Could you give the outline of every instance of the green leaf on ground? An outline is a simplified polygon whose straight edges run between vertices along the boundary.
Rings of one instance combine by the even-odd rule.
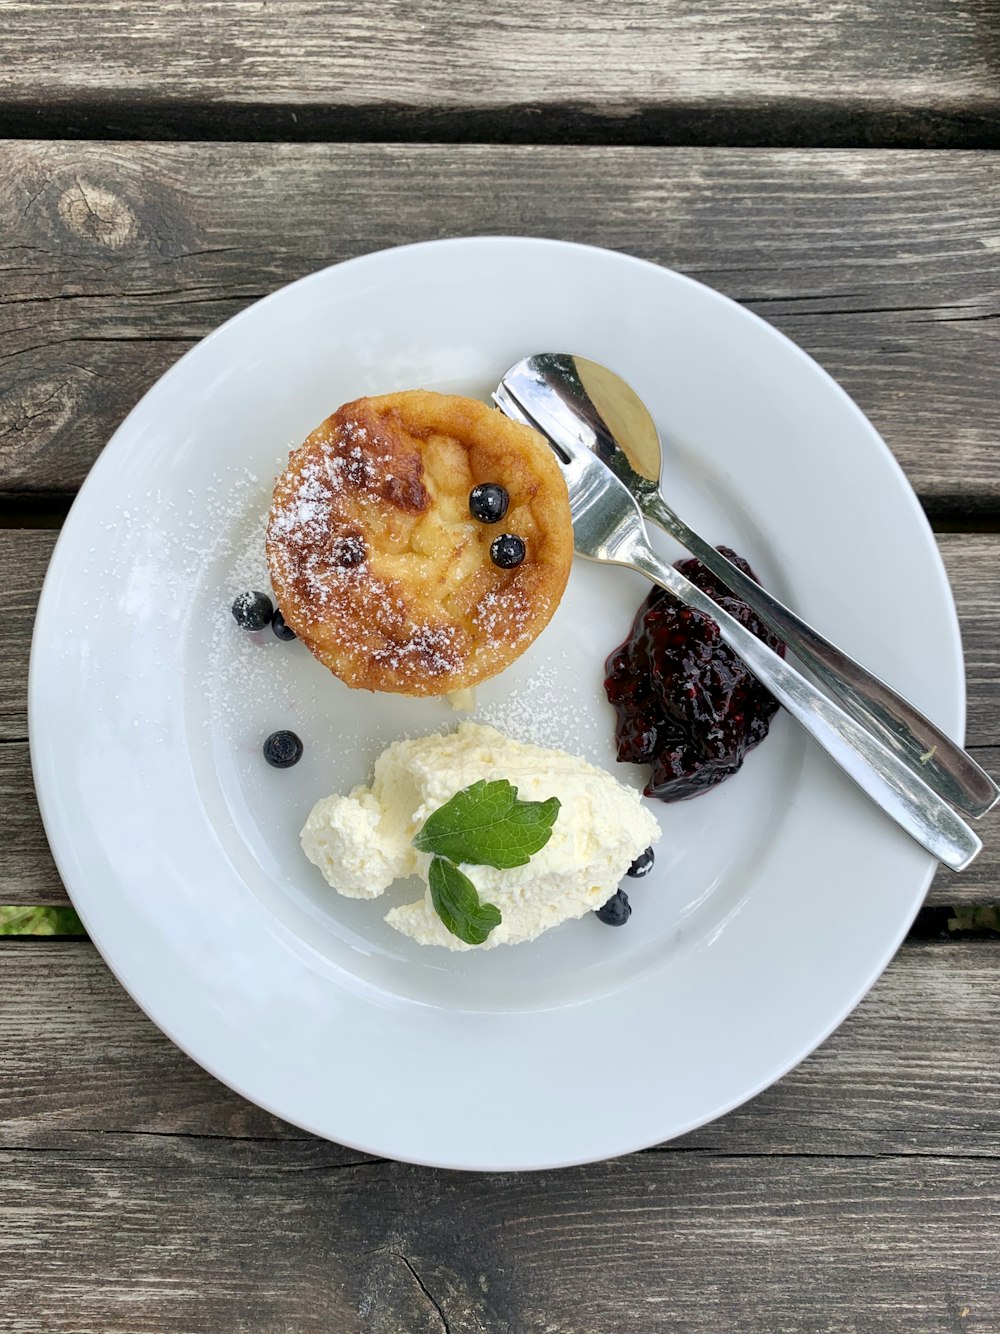
[[[948,920],[948,928],[950,932],[963,931],[987,932],[986,931],[1000,932],[1000,905],[991,904],[985,905],[958,906],[952,909],[956,915]]]
[[[0,936],[86,936],[85,928],[74,910],[68,907],[40,907],[2,906],[0,910]]]

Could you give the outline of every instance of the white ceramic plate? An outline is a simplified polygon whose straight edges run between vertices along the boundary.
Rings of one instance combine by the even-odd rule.
[[[315,274],[254,305],[192,350],[146,396],[111,440],[75,502],[51,563],[38,614],[29,684],[32,757],[42,812],[60,871],[93,940],[131,995],[178,1045],[230,1086],[297,1125],[376,1154],[458,1168],[536,1168],[592,1160],[650,1145],[716,1117],[770,1083],[811,1051],[857,1003],[898,946],[934,871],[931,859],[872,808],[782,714],[738,777],[699,800],[657,809],[665,831],[654,874],[630,887],[634,913],[627,928],[612,931],[590,916],[522,947],[460,954],[420,949],[382,923],[386,902],[349,902],[330,892],[299,851],[297,833],[315,798],[361,781],[388,740],[456,723],[448,704],[349,692],[297,645],[240,633],[227,610],[236,591],[263,584],[262,517],[288,449],[345,399],[417,386],[486,396],[509,364],[535,350],[573,350],[618,369],[647,400],[667,441],[677,509],[711,539],[735,545],[777,593],[908,695],[955,737],[963,731],[963,669],[954,608],[934,541],[898,466],[861,412],[817,365],[767,324],[701,284],[621,254],[539,240],[491,238],[437,242],[378,253]],[[615,763],[601,667],[646,590],[639,577],[578,562],[554,623],[514,667],[480,691],[477,715],[520,737],[569,747],[641,786],[642,772]],[[260,757],[261,738],[280,726],[298,731],[307,749],[296,769],[275,772]]]

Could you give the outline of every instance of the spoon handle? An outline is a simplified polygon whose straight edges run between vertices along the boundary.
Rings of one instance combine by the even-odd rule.
[[[878,740],[867,727],[853,718],[672,566],[660,558],[644,540],[634,540],[610,559],[633,568],[686,603],[714,618],[722,637],[785,708],[845,772],[885,812],[929,852],[954,871],[964,870],[983,846],[976,834],[904,760]]]
[[[634,493],[644,515],[680,542],[732,591],[750,606],[816,678],[840,699],[849,714],[871,730],[922,778],[925,784],[972,818],[981,817],[999,800],[1000,790],[987,773],[959,746],[908,701],[832,643],[755,582],[684,523],[663,500],[658,488]]]

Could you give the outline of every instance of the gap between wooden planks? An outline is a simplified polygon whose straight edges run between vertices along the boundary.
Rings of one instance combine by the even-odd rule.
[[[995,372],[1000,310],[1000,158],[987,153],[376,145],[7,143],[0,153],[0,503],[64,501],[75,492],[109,436],[145,390],[193,343],[256,298],[329,263],[386,246],[449,235],[504,233],[545,235],[620,249],[685,271],[743,302],[790,335],[843,383],[887,439],[930,515],[964,519],[1000,515],[996,442],[1000,434],[1000,379]]]
[[[0,529],[0,622],[6,627],[7,651],[0,660],[0,846],[3,850],[0,890],[0,904],[62,903],[67,899],[51,859],[34,799],[27,742],[27,665],[35,607],[56,534],[46,530]],[[966,657],[969,694],[968,741],[992,773],[1000,772],[1000,660],[997,655],[996,608],[1000,600],[1000,534],[944,534],[938,538],[958,604]],[[931,904],[987,903],[1000,898],[1000,816],[991,813],[980,825],[985,848],[969,870],[960,876],[940,871],[929,894]]]
[[[543,6],[520,0],[494,5],[434,0],[415,5],[373,0],[360,8],[348,0],[283,0],[280,5],[243,0],[195,8],[181,0],[123,0],[111,7],[70,0],[53,7],[28,0],[5,0],[5,58],[0,69],[0,124],[8,133],[103,137],[454,139],[641,142],[997,145],[1000,18],[989,0],[844,0],[833,6],[786,0],[777,8],[751,0],[715,0],[713,4],[611,0],[598,6],[558,0]]]

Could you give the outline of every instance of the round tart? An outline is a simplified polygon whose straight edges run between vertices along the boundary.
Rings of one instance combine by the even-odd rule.
[[[543,437],[476,400],[416,390],[348,402],[324,422],[294,452],[276,485],[267,527],[267,557],[274,590],[285,621],[323,664],[352,687],[417,695],[438,695],[466,688],[497,674],[526,650],[549,621],[566,587],[574,540],[567,491],[557,462]],[[500,522],[482,521],[469,508],[474,486],[501,486],[510,500]],[[524,558],[509,569],[497,564],[490,551],[500,535],[523,542]]]

